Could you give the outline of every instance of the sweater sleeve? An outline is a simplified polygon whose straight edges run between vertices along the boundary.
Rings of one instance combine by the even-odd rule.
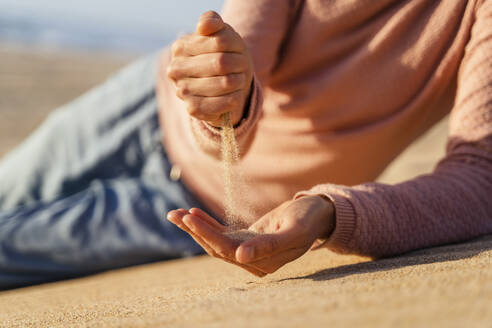
[[[333,185],[318,185],[309,191],[297,193],[296,198],[308,194],[321,194],[330,198],[335,205],[336,213],[336,228],[325,244],[330,249],[344,253],[353,253],[377,257],[394,255],[415,249],[467,240],[482,235],[492,233],[492,16],[492,2],[486,1],[476,10],[476,19],[471,31],[471,36],[458,72],[458,85],[454,107],[451,113],[449,136],[445,157],[438,164],[432,174],[421,176],[409,181],[395,185],[372,183],[349,187]]]
[[[253,57],[254,73],[251,93],[245,109],[246,115],[235,129],[235,134],[241,156],[245,154],[253,138],[256,125],[261,116],[262,98],[262,85],[267,85],[271,73],[278,61],[280,50],[300,8],[301,0],[258,0],[254,1],[234,0],[228,0],[223,9],[222,16],[225,22],[231,25],[241,36],[245,41]],[[220,157],[220,129],[212,126],[203,121],[190,117],[194,137],[202,150],[215,157]]]

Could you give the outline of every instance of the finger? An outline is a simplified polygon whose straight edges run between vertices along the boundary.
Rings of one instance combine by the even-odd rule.
[[[261,271],[251,267],[235,262],[234,264],[241,267],[242,268],[256,276],[261,278],[267,275],[267,273]]]
[[[207,254],[213,257],[219,258],[223,258],[220,255],[215,252],[213,248],[208,245],[203,239],[196,235],[188,229],[186,232],[204,249]]]
[[[220,15],[214,11],[208,11],[202,14],[197,24],[196,29],[197,33],[204,36],[213,34],[219,31],[225,27],[225,25]]]
[[[231,260],[227,258],[220,258],[223,260],[227,262],[235,265],[240,267],[245,270],[251,273],[256,276],[260,277],[264,277],[266,274],[267,273],[263,272],[262,271],[247,265],[241,264],[235,261]]]
[[[193,233],[201,238],[205,242],[220,256],[231,260],[235,260],[235,253],[238,243],[238,242],[233,240],[222,234],[219,230],[215,229],[205,222],[199,218],[193,215],[189,214],[184,216],[183,221],[186,225]]]
[[[178,210],[170,211],[167,216],[168,220],[175,224],[181,229],[189,234],[210,256],[220,257],[204,240],[192,232],[182,221],[183,217],[189,212],[183,209]]]
[[[243,53],[246,48],[241,36],[228,25],[224,29],[210,36],[205,36],[197,34],[188,35],[181,38],[174,42],[171,49],[173,56],[194,56],[207,53],[229,52],[234,53]]]
[[[167,219],[174,224],[184,231],[193,236],[194,234],[186,225],[183,221],[184,216],[189,214],[188,210],[182,209],[177,209],[179,210],[174,210],[169,212],[167,216]],[[196,236],[198,239],[202,239],[200,237]]]
[[[214,257],[219,258],[227,262],[238,266],[242,268],[256,276],[260,277],[264,277],[266,273],[262,271],[247,265],[242,264],[230,259],[221,256],[215,252],[213,248],[208,245],[204,240],[195,234],[181,221],[184,216],[189,212],[183,209],[178,210],[170,211],[167,216],[170,221],[175,224],[183,230],[187,232],[209,255]],[[196,208],[194,208],[189,211],[200,215],[200,218],[208,221],[215,222],[216,225],[221,225],[217,222],[205,212]]]
[[[204,211],[198,208],[191,208],[189,211],[190,214],[194,215],[207,222],[218,229],[222,231],[226,231],[226,227],[220,223],[215,219]]]
[[[245,87],[246,78],[244,73],[237,73],[228,75],[200,78],[187,78],[179,80],[176,86],[179,94],[189,94],[197,96],[202,96],[213,97],[226,95],[239,90]]]
[[[264,258],[272,257],[274,255],[282,251],[298,247],[302,244],[302,240],[298,241],[299,235],[292,229],[272,234],[263,234],[247,241],[241,244],[236,251],[235,258],[240,263],[246,264],[258,261]]]
[[[296,248],[292,249],[278,253],[269,258],[265,258],[258,261],[252,262],[248,264],[250,266],[256,269],[269,274],[273,273],[286,264],[298,258],[304,254],[309,248]]]
[[[220,122],[221,120],[220,116],[224,113],[236,111],[243,106],[244,98],[244,93],[240,90],[223,96],[215,97],[187,96],[183,96],[180,94],[177,95],[187,102],[186,108],[189,114],[194,117],[201,120]]]
[[[187,210],[180,208],[182,209],[173,210],[168,212],[167,217],[168,220],[177,225],[184,215],[188,214],[189,213]]]
[[[248,60],[246,56],[242,54],[232,53],[208,53],[190,57],[175,57],[169,66],[167,72],[169,78],[177,80],[185,78],[195,77],[196,78],[226,75],[236,73],[242,73],[247,71],[249,66]]]

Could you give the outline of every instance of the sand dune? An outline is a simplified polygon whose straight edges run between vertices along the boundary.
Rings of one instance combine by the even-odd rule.
[[[376,261],[354,256],[342,256],[323,250],[311,252],[299,260],[262,279],[256,278],[230,265],[208,257],[202,257],[165,262],[113,271],[84,278],[8,291],[0,293],[0,327],[279,327],[343,326],[347,327],[492,327],[492,236],[486,236],[470,242],[428,249],[393,258]],[[35,127],[51,109],[71,99],[102,80],[111,72],[127,62],[128,58],[91,54],[39,54],[24,50],[0,48],[0,156],[11,149]],[[385,182],[398,182],[432,170],[434,163],[443,155],[446,136],[446,121],[443,121],[402,155],[379,179]]]

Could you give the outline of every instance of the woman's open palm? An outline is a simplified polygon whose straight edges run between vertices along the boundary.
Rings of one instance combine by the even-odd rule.
[[[309,249],[316,239],[326,237],[330,234],[334,227],[334,208],[330,201],[318,196],[308,196],[293,200],[287,201],[266,214],[253,224],[245,231],[234,232],[228,227],[221,224],[202,210],[194,208],[188,211],[183,209],[175,210],[168,213],[168,219],[182,229],[190,234],[205,250],[208,254],[239,266],[259,277],[274,272],[287,263],[296,259],[302,255]],[[248,236],[248,240],[241,240],[240,235]]]

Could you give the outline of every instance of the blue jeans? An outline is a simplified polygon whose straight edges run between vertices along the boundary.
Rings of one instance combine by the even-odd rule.
[[[0,162],[0,289],[4,289],[84,275],[110,269],[203,253],[202,249],[185,233],[166,220],[166,214],[170,209],[202,206],[181,182],[169,179],[170,164],[162,144],[162,135],[158,121],[156,99],[154,89],[158,57],[154,55],[133,64],[81,98],[53,112],[37,131]]]

